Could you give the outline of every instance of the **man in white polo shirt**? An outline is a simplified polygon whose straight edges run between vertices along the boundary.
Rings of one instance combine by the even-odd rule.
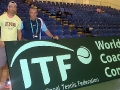
[[[33,6],[32,5],[29,11],[30,18],[23,22],[23,33],[24,31],[23,35],[23,39],[26,40],[40,40],[41,38],[41,33],[42,31],[46,33],[46,35],[52,38],[53,39],[59,40],[58,39],[60,38],[57,36],[53,36],[47,28],[45,24],[42,19],[37,17],[38,14],[37,7]]]

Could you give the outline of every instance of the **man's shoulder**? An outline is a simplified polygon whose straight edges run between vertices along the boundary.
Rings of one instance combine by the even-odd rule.
[[[6,13],[2,13],[4,14],[0,15],[0,18],[2,18],[7,16]]]
[[[21,21],[20,16],[19,18],[16,14],[15,17],[18,21]]]
[[[0,14],[0,22],[2,22],[7,16],[6,12],[5,14],[4,12],[1,16]]]
[[[43,22],[42,18],[37,18],[38,22],[43,24]]]
[[[43,21],[42,18],[37,18],[38,20]]]

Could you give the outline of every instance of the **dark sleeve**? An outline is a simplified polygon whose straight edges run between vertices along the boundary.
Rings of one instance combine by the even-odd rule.
[[[26,21],[23,21],[23,26],[22,35],[24,39],[25,37],[25,31],[26,25]]]

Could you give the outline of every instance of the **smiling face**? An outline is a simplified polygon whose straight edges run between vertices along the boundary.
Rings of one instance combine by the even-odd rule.
[[[11,1],[8,6],[7,10],[9,13],[14,15],[15,13],[16,15],[17,10],[17,6],[15,2],[13,1]]]
[[[13,5],[8,7],[8,12],[12,14],[16,14],[17,8],[17,7]]]
[[[30,8],[29,13],[30,17],[32,20],[36,20],[38,13],[36,8]]]

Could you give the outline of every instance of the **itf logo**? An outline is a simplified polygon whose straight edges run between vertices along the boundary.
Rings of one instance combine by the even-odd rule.
[[[76,51],[68,47],[58,44],[52,42],[44,41],[32,41],[34,42],[30,42],[26,44],[25,44],[18,49],[14,55],[12,59],[12,61],[10,67],[13,67],[13,64],[18,56],[19,55],[24,51],[34,47],[43,46],[51,47],[55,47],[59,48],[73,52]],[[54,62],[52,54],[51,56],[47,56],[34,58],[31,58],[31,64],[36,64],[36,63],[40,65],[41,71],[43,78],[44,84],[46,85],[50,83],[51,79],[49,73],[50,75],[49,71],[50,72],[48,69],[48,65],[46,64],[51,63],[52,63],[53,60]],[[70,54],[67,54],[63,55],[56,55],[56,61],[57,59],[58,66],[60,73],[62,81],[66,81],[68,76],[67,74],[67,70],[70,70],[71,68],[71,64],[65,64],[64,61],[66,60],[70,60],[72,55]],[[29,67],[27,59],[22,59],[18,62],[20,62],[20,65],[23,78],[24,84],[26,89],[29,88],[32,84],[32,83]],[[82,46],[77,50],[77,54],[76,56],[78,57],[79,61],[80,61],[84,64],[89,64],[91,62],[92,58],[91,52],[86,48],[87,47]]]
[[[91,52],[85,47],[81,46],[77,51],[77,56],[80,61],[84,64],[89,64],[91,62],[92,58]]]

